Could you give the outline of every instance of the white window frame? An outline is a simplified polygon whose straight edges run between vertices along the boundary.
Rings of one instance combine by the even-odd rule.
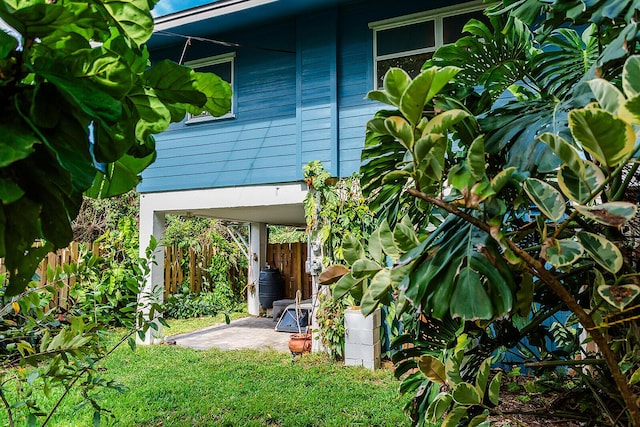
[[[481,1],[470,2],[431,10],[369,23],[369,28],[373,30],[373,73],[374,77],[373,82],[374,89],[378,89],[377,85],[378,81],[378,62],[384,60],[392,59],[433,52],[444,45],[443,36],[443,19],[472,12],[484,10],[487,6]],[[405,26],[426,22],[433,21],[434,23],[435,42],[433,47],[428,47],[406,51],[400,51],[395,53],[383,55],[378,55],[377,51],[378,41],[378,32],[385,30],[399,28]]]
[[[207,66],[228,63],[230,64],[230,83],[232,90],[231,108],[229,112],[223,116],[217,117],[211,115],[205,112],[199,115],[195,116],[188,113],[186,123],[188,124],[219,120],[224,119],[235,118],[235,56],[236,56],[235,52],[213,56],[185,62],[184,65],[189,67],[196,71],[200,68]]]

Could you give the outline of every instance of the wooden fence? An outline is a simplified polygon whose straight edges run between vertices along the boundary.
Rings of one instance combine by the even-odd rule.
[[[176,246],[164,247],[165,298],[180,291],[183,283],[188,283],[190,292],[201,292],[204,285],[212,280],[210,269],[213,257],[218,253],[218,249],[212,245],[207,245],[200,250],[189,248],[185,250]],[[267,250],[267,261],[270,266],[279,268],[284,279],[284,298],[294,298],[297,290],[301,290],[304,299],[310,298],[311,292],[311,283],[309,275],[305,273],[305,263],[307,255],[307,243],[293,243],[289,244],[269,244]],[[77,262],[80,255],[80,243],[72,242],[69,247],[50,254],[41,261],[36,273],[39,277],[39,286],[46,286],[47,270]],[[227,274],[227,278],[234,292],[241,292],[246,284],[247,276],[247,270],[232,265]],[[61,287],[50,303],[65,308],[69,305],[68,289],[75,283],[75,277],[68,277],[63,282],[66,286]],[[100,256],[101,250],[99,243],[93,243],[89,248],[93,254]],[[0,274],[6,272],[4,260],[0,258]]]
[[[206,245],[199,250],[192,248],[183,249],[173,245],[164,247],[164,266],[165,298],[169,295],[174,294],[181,291],[180,287],[185,283],[188,283],[190,293],[198,293],[205,290],[207,284],[211,284],[213,278],[210,270],[213,258],[219,252],[218,248],[212,245]],[[246,285],[247,273],[245,268],[240,268],[236,265],[231,265],[226,274],[226,278],[234,293],[239,292]]]
[[[61,249],[55,252],[50,252],[40,263],[36,271],[38,278],[38,286],[41,287],[47,285],[47,272],[49,269],[54,270],[58,267],[62,267],[70,264],[77,263],[80,256],[80,244],[76,242],[72,242],[67,248]],[[75,276],[69,276],[60,281],[64,285],[55,288],[55,293],[52,296],[48,307],[60,307],[65,309],[69,307],[69,290],[76,282]],[[92,243],[89,248],[93,254],[100,255],[101,249],[99,243]],[[7,272],[4,259],[0,258],[0,274]]]
[[[305,271],[305,264],[307,257],[307,244],[302,242],[297,243],[275,244],[269,244],[267,247],[267,262],[271,267],[275,267],[279,269],[284,279],[284,298],[293,299],[297,290],[301,290],[303,299],[307,299],[311,297],[311,281],[310,277]]]

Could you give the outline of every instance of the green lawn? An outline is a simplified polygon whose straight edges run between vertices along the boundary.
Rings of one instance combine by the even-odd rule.
[[[160,345],[148,347],[139,347],[134,354],[126,345],[118,350],[102,363],[104,377],[120,380],[130,388],[124,393],[109,390],[102,392],[101,404],[114,412],[116,422],[103,418],[103,425],[136,426],[395,426],[409,425],[401,409],[406,398],[397,397],[398,383],[388,368],[373,373],[362,368],[345,367],[340,363],[332,362],[322,355],[306,355],[292,364],[290,355],[273,351],[199,351],[174,346]],[[78,409],[78,396],[70,396],[49,425],[70,427],[91,425],[92,409],[87,407]],[[1,426],[7,423],[0,413]]]

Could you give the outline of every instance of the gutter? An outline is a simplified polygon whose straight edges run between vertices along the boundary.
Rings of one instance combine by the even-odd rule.
[[[226,15],[249,9],[267,4],[276,2],[278,0],[222,0],[210,4],[193,8],[167,15],[156,18],[154,31],[160,31],[208,19]]]

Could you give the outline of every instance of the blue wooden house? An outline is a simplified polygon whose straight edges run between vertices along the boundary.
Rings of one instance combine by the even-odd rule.
[[[470,18],[482,16],[482,1],[428,0],[217,0],[202,6],[156,18],[155,32],[149,44],[152,61],[168,58],[189,65],[197,70],[214,72],[229,82],[233,90],[232,110],[223,117],[191,116],[157,137],[157,160],[144,174],[138,190],[141,194],[141,242],[148,241],[150,235],[162,237],[165,213],[175,213],[210,217],[250,224],[250,282],[256,284],[259,271],[265,264],[266,224],[303,225],[305,221],[302,203],[307,190],[302,180],[302,168],[308,161],[319,160],[335,176],[347,176],[358,170],[366,123],[382,105],[365,99],[366,93],[381,84],[382,77],[389,66],[401,66],[414,76],[428,57],[441,45],[454,42],[461,34],[462,27]],[[249,292],[249,312],[258,315],[259,303],[255,293]],[[163,281],[161,261],[151,274],[151,282],[157,285]]]

